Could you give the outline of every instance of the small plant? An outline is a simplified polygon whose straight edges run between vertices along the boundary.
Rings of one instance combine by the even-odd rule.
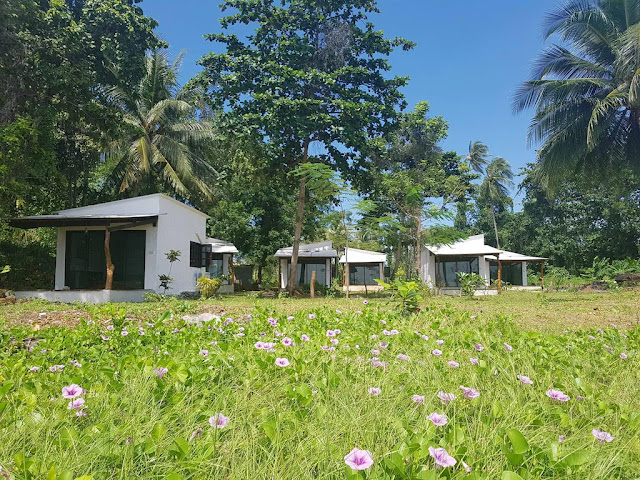
[[[11,269],[10,265],[6,265],[0,270],[0,274],[4,274],[8,273]]]
[[[164,289],[164,295],[169,288],[170,290],[169,284],[173,282],[171,275],[171,271],[172,269],[173,263],[180,260],[179,258],[181,254],[181,250],[171,250],[165,254],[167,259],[170,263],[169,273],[165,275],[166,274],[159,275],[160,284],[159,286]]]
[[[473,297],[475,295],[475,291],[481,288],[486,286],[486,282],[480,275],[476,273],[471,273],[459,272],[457,273],[460,284],[461,291],[461,295]]]
[[[215,295],[218,291],[222,284],[222,280],[219,278],[208,278],[203,276],[198,279],[196,283],[200,290],[200,293],[203,298],[209,298]]]
[[[414,314],[419,312],[419,303],[422,299],[422,286],[420,283],[412,281],[402,281],[397,279],[394,283],[387,283],[377,279],[375,281],[383,287],[387,291],[391,293],[398,303],[397,304],[397,309],[401,311],[404,315]]]

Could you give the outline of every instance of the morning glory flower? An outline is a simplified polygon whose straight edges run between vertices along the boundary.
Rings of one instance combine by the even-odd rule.
[[[449,366],[453,368],[457,368],[459,367],[459,363],[455,361],[452,360],[447,362]]]
[[[504,343],[505,349],[508,353],[509,352],[513,350],[513,347],[507,343],[506,342]]]
[[[164,374],[168,373],[168,368],[164,367],[159,367],[152,371],[158,376],[161,380]]]
[[[527,376],[521,375],[517,375],[517,379],[520,380],[523,386],[527,384],[533,384],[533,381]]]
[[[442,391],[439,391],[437,396],[442,402],[445,405],[456,399],[455,394],[451,393],[446,393]]]
[[[453,467],[457,463],[455,459],[451,456],[448,453],[445,448],[435,448],[430,445],[429,450],[430,455],[435,461],[436,467],[446,468],[449,467]]]
[[[355,470],[365,470],[369,468],[373,465],[373,459],[369,450],[361,450],[356,447],[344,457],[346,465]]]
[[[311,319],[315,319],[316,317],[316,315],[312,313],[308,315],[308,318]]]
[[[484,349],[483,345],[478,343],[477,343],[473,345],[473,346],[476,351],[483,351]]]
[[[463,392],[463,394],[465,398],[470,400],[474,398],[476,398],[480,395],[478,391],[475,388],[469,387],[460,386],[460,388]]]
[[[545,392],[546,395],[553,400],[559,402],[566,402],[570,400],[570,397],[561,391],[553,389],[550,389]]]
[[[82,388],[76,384],[71,384],[71,385],[63,387],[62,390],[62,397],[68,399],[72,399],[78,397],[84,393],[85,392],[83,388]]]
[[[374,396],[381,394],[382,389],[375,387],[371,387],[368,389],[368,393]]]
[[[85,401],[83,398],[76,398],[72,400],[68,403],[67,409],[70,410],[79,410],[84,407]]]
[[[444,414],[435,413],[435,412],[430,414],[427,418],[437,427],[445,426],[448,422],[448,417]]]
[[[443,352],[442,351],[438,349],[434,349],[432,352],[433,355],[437,356],[441,356]]]
[[[475,358],[470,358],[470,363],[474,365],[478,365],[479,363],[479,359]]]
[[[35,372],[39,371],[39,367],[35,366],[34,366],[29,369],[31,372]]]
[[[292,346],[294,343],[292,339],[288,337],[284,337],[281,342],[282,344],[283,345],[288,346]]]
[[[275,363],[278,366],[282,367],[286,367],[290,365],[290,363],[288,359],[286,358],[276,358]]]
[[[425,396],[423,395],[416,395],[418,394],[412,396],[413,403],[414,402],[420,404],[424,403],[425,399]]]
[[[624,359],[628,358],[628,355],[627,354],[623,352],[624,353],[620,353],[619,357],[622,359]]]
[[[615,438],[610,433],[598,430],[599,429],[594,429],[592,430],[592,434],[597,440],[598,438],[600,445],[607,441],[607,443],[612,442]]]
[[[221,413],[217,413],[217,414],[209,418],[209,422],[210,426],[215,428],[217,429],[221,429],[225,428],[228,424],[230,419]]]

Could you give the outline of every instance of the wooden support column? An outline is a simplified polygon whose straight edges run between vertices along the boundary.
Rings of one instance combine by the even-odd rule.
[[[499,254],[496,254],[497,261],[498,265],[497,278],[497,294],[501,294],[502,273],[502,263],[499,257]]]
[[[315,288],[316,276],[316,272],[315,268],[312,272],[311,276],[310,293],[311,298],[314,299],[315,297]]]
[[[105,234],[105,241],[104,246],[106,265],[106,277],[105,290],[112,290],[113,276],[115,268],[112,262],[111,254],[110,249],[110,236],[111,232],[109,227],[106,227]]]
[[[346,289],[346,298],[349,298],[350,292],[350,271],[349,264],[346,260],[345,263],[345,269]]]

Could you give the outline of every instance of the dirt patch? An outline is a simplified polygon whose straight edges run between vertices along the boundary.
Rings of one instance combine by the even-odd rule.
[[[35,331],[45,328],[56,327],[65,327],[74,328],[80,324],[81,319],[88,320],[91,316],[86,311],[74,309],[72,310],[49,311],[42,315],[38,312],[23,312],[7,315],[7,323],[9,327],[24,326]]]

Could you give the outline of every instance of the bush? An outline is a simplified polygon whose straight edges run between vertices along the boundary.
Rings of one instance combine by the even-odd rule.
[[[203,276],[197,279],[197,286],[199,287],[201,296],[204,298],[209,298],[215,295],[218,291],[222,285],[222,280],[219,278],[208,278]]]
[[[420,283],[412,281],[404,281],[396,280],[392,284],[376,279],[376,280],[383,288],[391,293],[398,303],[397,302],[396,308],[406,315],[417,313],[419,312],[419,303],[422,299],[423,287]]]
[[[457,272],[461,288],[461,295],[473,297],[476,290],[482,287],[486,287],[486,282],[479,274],[475,273],[471,273]]]

